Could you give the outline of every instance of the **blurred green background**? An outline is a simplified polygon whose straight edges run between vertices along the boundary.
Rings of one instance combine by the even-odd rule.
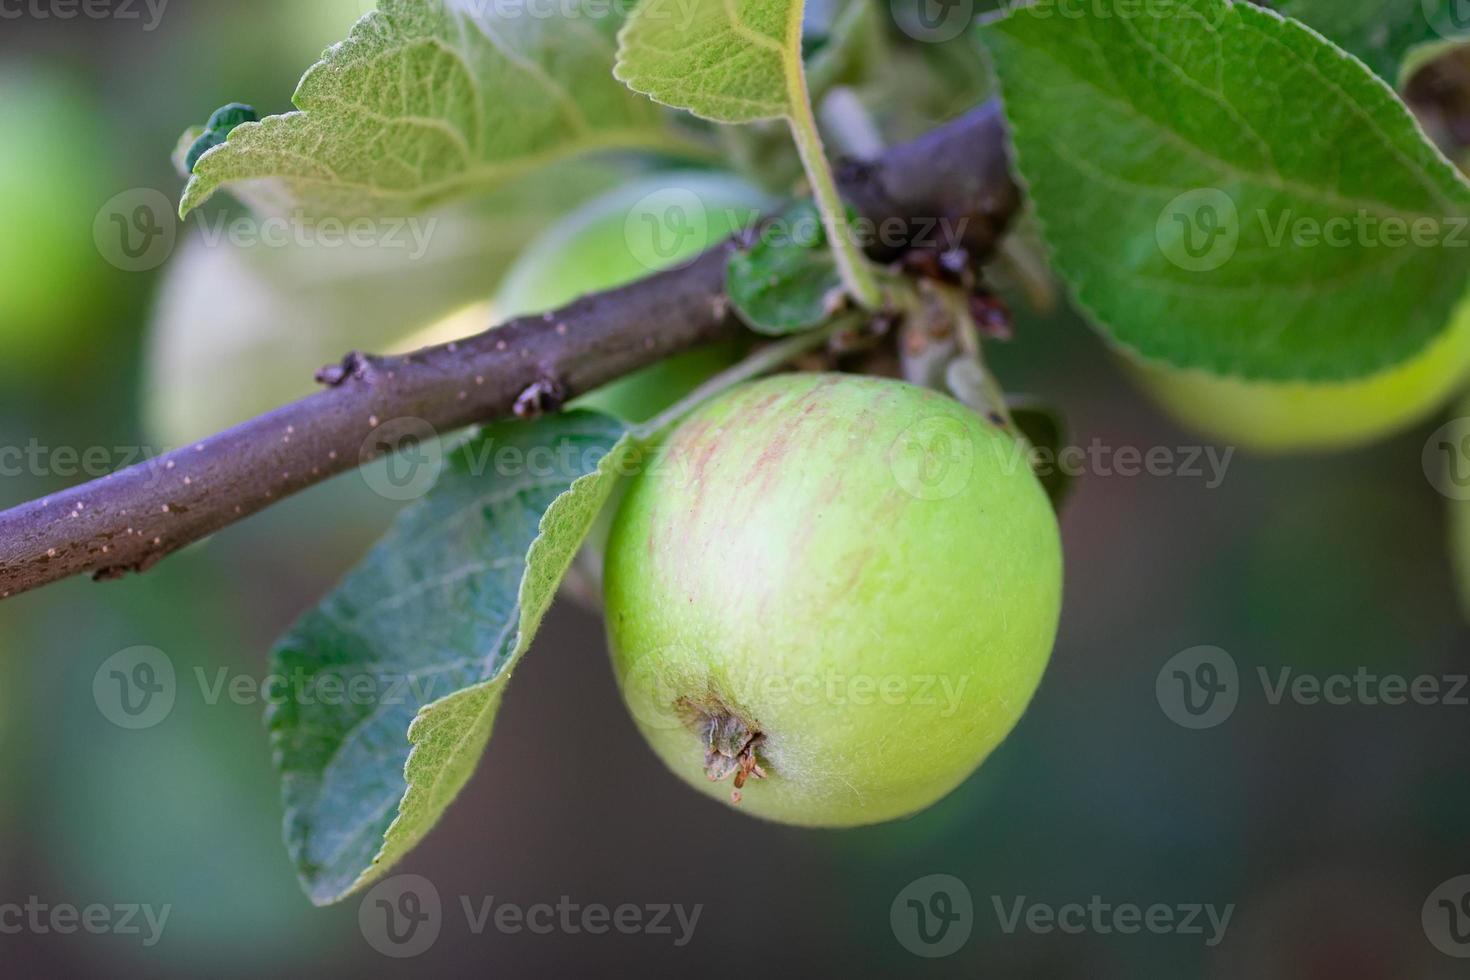
[[[1068,568],[1065,618],[1051,671],[1020,729],[958,793],[910,821],[839,834],[763,826],[684,790],[641,743],[616,694],[597,618],[561,602],[517,677],[481,770],[435,832],[400,869],[433,880],[447,907],[442,936],[424,956],[404,964],[376,953],[359,928],[357,902],[315,910],[300,893],[279,834],[281,814],[259,704],[210,699],[196,677],[261,677],[270,642],[341,575],[385,527],[394,509],[354,474],[313,490],[166,562],[147,576],[101,585],[77,579],[0,604],[0,903],[171,905],[161,941],[147,948],[139,936],[0,932],[6,971],[16,976],[373,976],[427,970],[514,976],[616,974],[1023,977],[1431,978],[1467,975],[1426,939],[1420,907],[1438,883],[1470,870],[1470,706],[1271,705],[1254,670],[1449,676],[1470,671],[1470,636],[1458,612],[1445,547],[1444,504],[1421,470],[1423,440],[1442,418],[1368,451],[1316,459],[1233,458],[1218,488],[1185,476],[1086,475],[1064,516]],[[0,447],[34,447],[29,463],[0,473],[0,506],[13,506],[82,478],[66,452],[98,448],[114,466],[231,421],[206,397],[167,399],[161,388],[244,391],[268,406],[310,388],[313,369],[351,347],[380,347],[490,292],[464,282],[492,250],[469,248],[447,261],[438,307],[324,321],[354,279],[272,290],[183,234],[167,263],[146,272],[120,271],[94,243],[94,218],[113,195],[142,188],[179,191],[167,154],[180,130],[232,99],[280,112],[303,68],[361,14],[360,0],[175,0],[158,22],[53,18],[0,20]],[[1091,332],[1073,316],[1028,317],[992,360],[1008,387],[1045,396],[1066,410],[1078,446],[1199,447],[1136,394]],[[492,895],[499,901],[703,905],[692,942],[680,948],[668,936],[472,933],[458,904]],[[1005,932],[993,902],[1088,903],[1095,894],[1110,902],[1234,904],[1226,940],[1211,949],[1201,935]],[[1223,725],[1198,732],[1173,724],[1155,696],[1155,679],[1170,656],[1201,644],[1229,650],[1243,677],[1239,708]],[[112,654],[141,644],[165,651],[179,673],[176,706],[161,724],[135,732],[113,725],[93,700],[93,678]],[[889,908],[905,886],[929,874],[955,875],[974,897],[973,933],[955,955],[933,960],[911,954],[892,927]],[[208,315],[174,296],[181,262],[225,263]],[[575,185],[588,193],[616,176],[604,167]]]

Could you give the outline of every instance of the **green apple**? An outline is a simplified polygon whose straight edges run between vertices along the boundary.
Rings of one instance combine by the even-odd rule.
[[[1058,624],[1062,564],[1057,519],[1019,441],[955,400],[901,382],[867,377],[795,373],[740,386],[697,410],[665,439],[632,483],[616,517],[607,552],[604,593],[610,648],[625,698],[641,731],[664,762],[687,782],[763,818],[807,826],[854,826],[900,817],[932,804],[961,783],[1011,731],[1031,699],[1047,664]]]
[[[495,302],[497,312],[507,318],[545,312],[562,306],[583,295],[623,285],[690,259],[729,236],[772,202],[764,192],[729,174],[693,171],[663,172],[631,182],[592,200],[551,227],[536,240],[509,271]],[[733,342],[678,355],[608,385],[577,403],[635,422],[646,421],[740,357],[741,347]]]
[[[1345,449],[1366,444],[1406,428],[1429,416],[1461,386],[1470,371],[1470,306],[1462,306],[1449,329],[1421,353],[1404,363],[1364,379],[1338,383],[1270,382],[1247,381],[1132,361],[1143,384],[1165,408],[1185,425],[1228,443],[1263,452],[1280,452]]]

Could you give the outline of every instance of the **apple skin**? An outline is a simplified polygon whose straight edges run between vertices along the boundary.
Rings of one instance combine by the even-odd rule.
[[[497,313],[506,318],[541,313],[564,306],[580,296],[624,285],[693,257],[726,238],[772,202],[767,193],[729,174],[692,171],[663,172],[633,181],[591,201],[551,227],[511,267],[495,301]],[[677,355],[614,382],[580,399],[576,405],[602,411],[631,422],[645,422],[742,356],[743,347],[734,341]],[[672,240],[666,255],[653,249],[658,221],[668,206],[695,200],[702,204],[704,221],[694,221],[692,232]]]
[[[1062,564],[1058,522],[1014,437],[950,398],[900,382],[868,377],[792,373],[738,387],[699,409],[669,435],[630,486],[615,520],[607,552],[604,599],[612,658],[631,712],[653,749],[678,776],[707,794],[730,802],[731,749],[765,774],[750,772],[737,806],[752,815],[801,826],[846,827],[891,820],[929,806],[960,784],[1014,728],[1039,684],[1053,647],[1060,609]],[[712,735],[725,753],[706,753]],[[950,465],[923,469],[943,455]]]
[[[1341,383],[1255,382],[1174,369],[1138,361],[1129,362],[1146,390],[1182,424],[1226,443],[1264,453],[1343,450],[1362,446],[1412,426],[1434,412],[1462,385],[1470,371],[1470,305],[1461,305],[1449,329],[1415,358],[1368,378]]]

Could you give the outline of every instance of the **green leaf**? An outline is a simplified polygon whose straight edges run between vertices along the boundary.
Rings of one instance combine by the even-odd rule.
[[[578,153],[620,149],[690,150],[690,145],[670,133],[656,108],[630,94],[610,77],[619,5],[572,1],[560,17],[539,17],[467,0],[381,0],[379,10],[366,16],[304,76],[293,99],[298,111],[239,126],[224,144],[201,156],[183,196],[180,213],[188,213],[225,185],[259,210],[348,218],[366,214],[409,213],[502,185],[506,180]]]
[[[703,118],[721,122],[737,123],[793,116],[807,100],[801,52],[803,0],[645,0],[632,13],[620,34],[615,76],[634,90],[666,105],[686,109]]]
[[[816,327],[830,317],[845,297],[842,282],[826,237],[819,212],[811,202],[802,202],[759,231],[755,245],[734,255],[727,268],[727,293],[738,313],[753,330],[768,335],[782,335]]]
[[[1446,327],[1470,272],[1465,237],[1470,188],[1423,134],[1405,107],[1380,80],[1311,30],[1260,8],[1218,0],[1177,0],[1170,16],[1048,18],[1027,7],[984,30],[1005,95],[1019,172],[1028,185],[1058,270],[1090,317],[1118,343],[1149,359],[1253,379],[1341,380],[1370,374],[1412,357]],[[1396,230],[1418,222],[1428,225],[1430,236],[1400,243]],[[1344,228],[1346,232],[1312,245],[1300,233]]]
[[[1457,0],[1277,0],[1271,6],[1283,14],[1301,21],[1319,31],[1329,39],[1360,58],[1391,85],[1401,82],[1414,53],[1425,47],[1463,38],[1470,34],[1470,23],[1456,13]]]
[[[845,211],[814,118],[802,55],[804,0],[645,0],[632,13],[620,34],[615,75],[631,88],[660,102],[718,122],[742,123],[779,118],[787,119],[823,219],[843,284],[860,306],[875,311],[885,300],[875,275],[850,233]]]
[[[837,86],[865,86],[889,70],[894,56],[875,3],[870,0],[807,0],[804,16],[802,54],[810,94],[817,105]],[[802,174],[802,163],[785,121],[769,121],[746,126],[722,128],[719,133],[727,162],[765,187],[785,189],[797,182]],[[976,68],[984,75],[983,63]]]
[[[403,512],[389,533],[334,592],[290,631],[273,653],[273,675],[285,681],[267,718],[286,802],[286,841],[305,889],[316,904],[335,902],[383,874],[428,832],[471,774],[486,743],[511,670],[529,644],[573,556],[611,492],[632,444],[622,422],[580,410],[539,420],[493,424],[450,454],[437,486]]]

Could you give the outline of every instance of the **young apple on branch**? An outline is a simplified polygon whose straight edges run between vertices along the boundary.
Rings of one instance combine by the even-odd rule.
[[[1470,262],[1446,232],[1470,218],[1470,187],[1390,86],[1445,26],[1437,19],[1342,37],[1308,0],[1282,4],[1292,16],[1229,0],[1082,4],[1063,18],[1040,2],[933,37],[879,2],[808,6],[799,0],[644,0],[635,7],[571,2],[551,21],[455,0],[383,0],[301,79],[293,112],[260,118],[232,104],[180,142],[185,214],[225,189],[258,211],[339,220],[482,208],[509,222],[535,206],[545,232],[502,279],[486,268],[483,286],[512,318],[478,335],[396,358],[353,353],[319,373],[324,391],[139,467],[0,515],[0,598],[83,572],[103,578],[136,571],[311,484],[393,451],[438,446],[438,479],[347,577],[276,644],[271,673],[293,679],[266,719],[284,794],[287,846],[312,901],[336,902],[380,877],[428,833],[475,770],[512,674],[579,551],[609,521],[603,590],[612,657],[630,712],[656,753],[680,777],[744,812],[802,826],[844,827],[897,818],[929,806],[965,779],[1015,727],[1042,680],[1059,624],[1062,558],[1056,508],[1066,487],[1032,472],[1033,449],[1064,438],[1058,419],[1007,393],[984,355],[1011,328],[989,267],[1024,202],[1077,309],[1191,425],[1261,448],[1318,450],[1377,439],[1438,409],[1462,384],[1470,358],[1462,311]],[[1272,235],[1273,228],[1327,227],[1363,216],[1416,229],[1396,241]],[[632,179],[604,196],[569,191],[569,160],[626,168]],[[333,707],[316,691],[405,678],[413,697]],[[966,109],[924,135],[879,149],[931,111],[936,91]],[[541,454],[556,465],[508,473],[495,461]],[[832,167],[828,141],[870,157]],[[797,203],[771,208],[768,185]]]

